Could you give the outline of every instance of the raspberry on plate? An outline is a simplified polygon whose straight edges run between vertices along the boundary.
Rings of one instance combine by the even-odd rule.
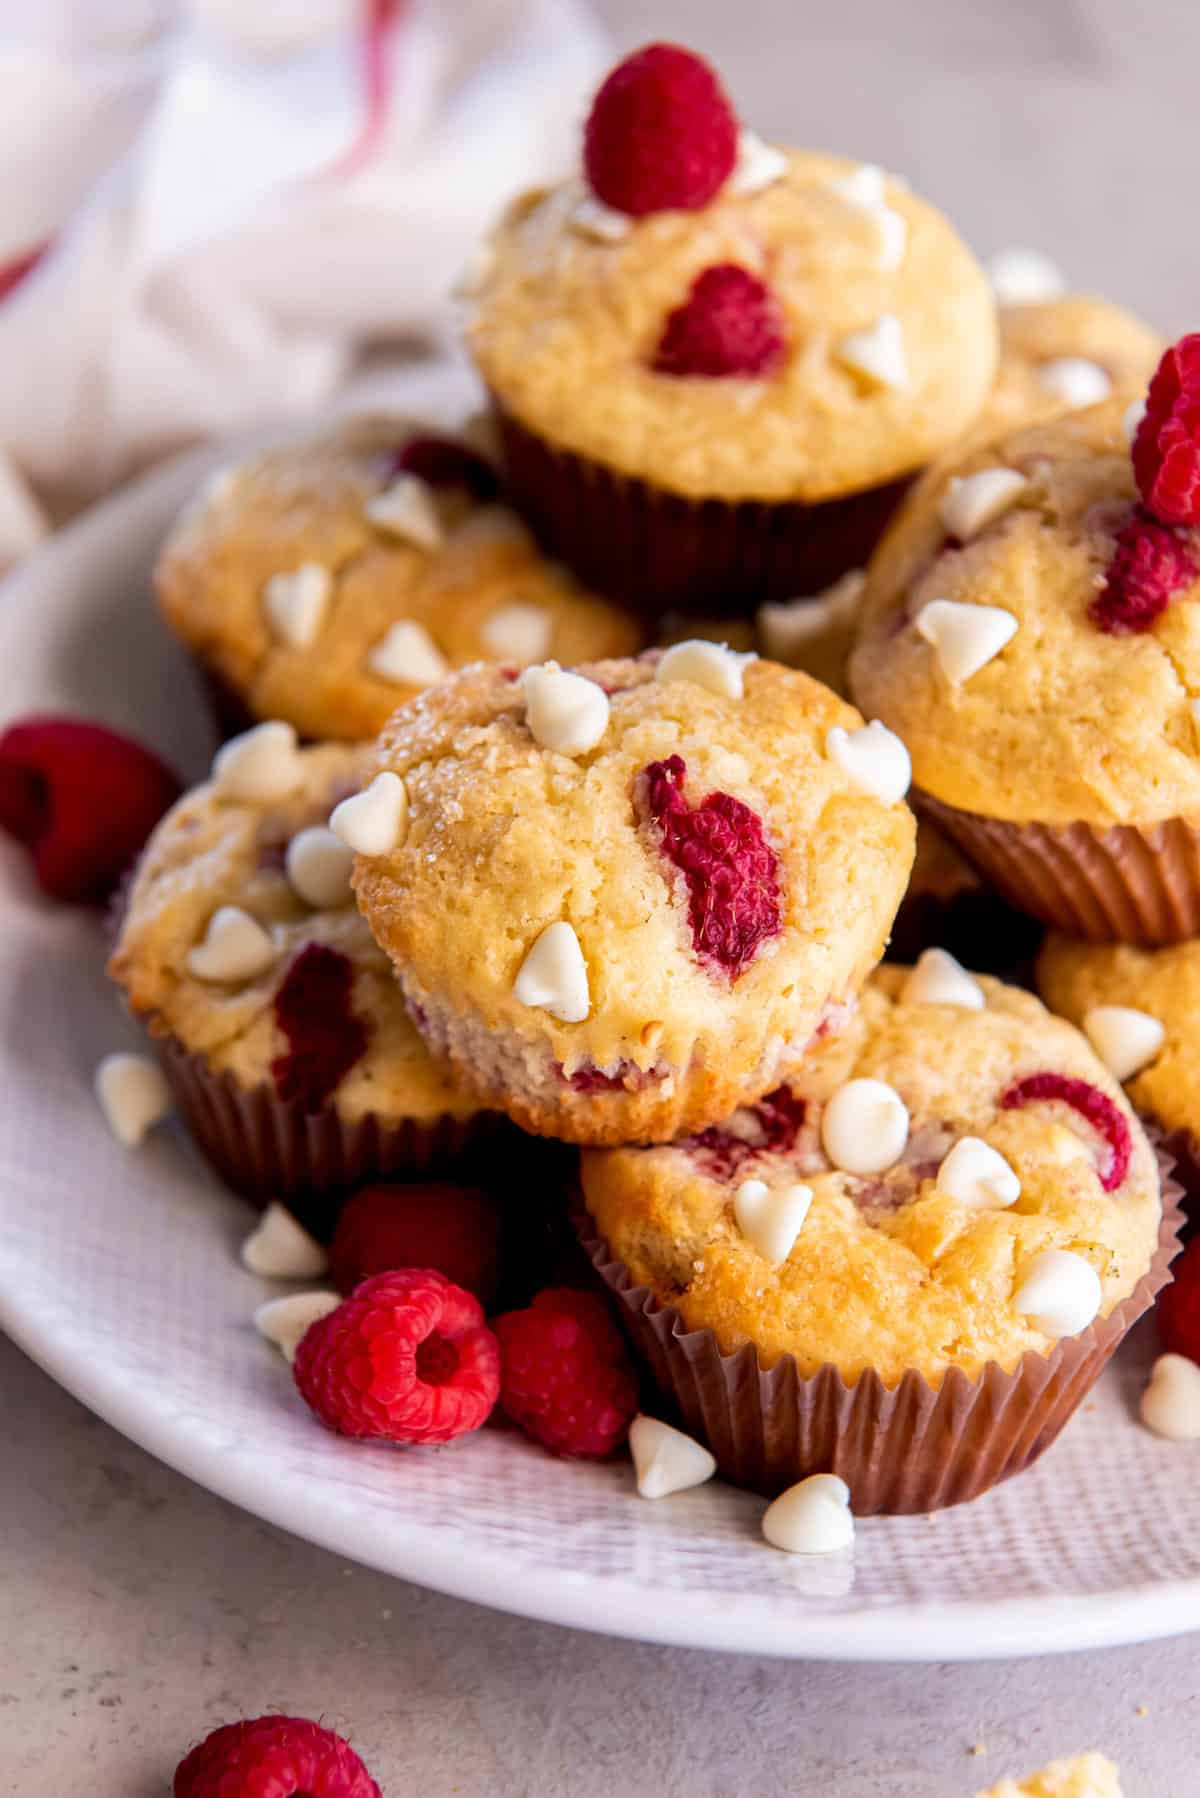
[[[1157,1314],[1159,1333],[1165,1347],[1170,1351],[1183,1355],[1200,1364],[1200,1239],[1194,1239],[1175,1265],[1173,1281],[1159,1297]]]
[[[713,70],[699,56],[679,46],[656,42],[629,56],[613,70],[597,92],[585,130],[584,165],[591,188],[606,206],[634,217],[665,210],[698,210],[712,199],[732,172],[737,155],[738,127],[733,108]]]
[[[303,1794],[320,1794],[320,1798],[382,1798],[380,1789],[357,1754],[343,1737],[307,1719],[273,1714],[221,1726],[190,1751],[175,1769],[173,1798],[299,1798]]]
[[[500,1408],[528,1435],[559,1456],[574,1458],[605,1457],[624,1441],[638,1406],[638,1381],[624,1342],[603,1299],[589,1292],[562,1288],[543,1290],[526,1310],[508,1313],[493,1321],[501,1358]]]
[[[330,1246],[331,1274],[340,1292],[349,1293],[369,1276],[407,1266],[433,1268],[486,1304],[494,1297],[498,1281],[500,1221],[497,1206],[484,1190],[445,1182],[429,1181],[410,1184],[377,1183],[361,1188],[343,1206]]]

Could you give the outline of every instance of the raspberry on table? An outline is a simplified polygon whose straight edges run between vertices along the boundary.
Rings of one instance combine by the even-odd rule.
[[[527,1309],[507,1313],[493,1320],[501,1361],[500,1407],[525,1433],[557,1455],[569,1458],[606,1457],[625,1440],[638,1406],[638,1381],[622,1337],[603,1298],[588,1291],[552,1287],[538,1294]]]
[[[485,501],[495,497],[499,490],[498,476],[488,461],[469,446],[454,439],[432,435],[423,435],[412,438],[401,446],[390,459],[388,471],[390,478],[405,473],[413,475],[434,488],[463,488],[476,500]]]
[[[1175,1265],[1173,1281],[1160,1294],[1157,1305],[1157,1320],[1160,1337],[1167,1350],[1186,1356],[1200,1365],[1200,1239],[1193,1239]]]
[[[1138,506],[1116,536],[1114,552],[1106,574],[1105,585],[1087,609],[1092,622],[1109,635],[1133,634],[1148,630],[1166,608],[1173,594],[1195,581],[1200,570],[1191,550],[1172,527],[1159,522],[1143,507]]]
[[[1145,413],[1136,432],[1131,451],[1136,480],[1147,509],[1165,524],[1200,524],[1200,332],[1186,335],[1165,351],[1149,386]]]
[[[403,1267],[433,1268],[486,1304],[494,1297],[499,1278],[500,1218],[497,1204],[484,1190],[445,1182],[429,1181],[406,1184],[376,1183],[361,1188],[343,1205],[329,1248],[331,1275],[340,1292],[350,1293],[368,1276]]]
[[[735,112],[715,72],[700,57],[680,46],[656,42],[632,54],[615,67],[598,90],[585,127],[584,166],[591,189],[606,206],[635,218],[663,210],[697,210],[714,198],[733,170],[737,158],[738,128]]]
[[[1058,1101],[1071,1106],[1103,1139],[1111,1151],[1108,1166],[1099,1174],[1102,1187],[1107,1193],[1115,1190],[1124,1182],[1132,1154],[1132,1138],[1126,1118],[1110,1098],[1087,1081],[1048,1071],[1023,1078],[1008,1088],[999,1100],[1002,1109],[1016,1109],[1035,1102]]]
[[[382,1798],[381,1790],[356,1752],[343,1737],[307,1719],[277,1714],[220,1726],[186,1755],[174,1772],[173,1798]]]
[[[297,1102],[306,1113],[318,1112],[366,1050],[368,1027],[352,1010],[354,968],[347,957],[325,945],[310,942],[292,960],[273,1003],[275,1021],[287,1041],[287,1052],[271,1061],[271,1073],[278,1095],[286,1102]]]
[[[709,266],[696,278],[685,301],[669,314],[651,365],[656,372],[679,377],[751,377],[765,375],[777,366],[785,351],[785,324],[778,301],[765,283],[751,272],[731,263]]]
[[[494,1405],[500,1388],[500,1362],[496,1338],[486,1326],[479,1300],[434,1270],[406,1268],[378,1274],[364,1281],[337,1309],[312,1324],[299,1344],[292,1372],[302,1397],[329,1428],[346,1436],[412,1445],[447,1442],[484,1424]]]

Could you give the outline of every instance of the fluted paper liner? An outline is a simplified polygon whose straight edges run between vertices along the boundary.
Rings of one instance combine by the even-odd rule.
[[[585,1248],[617,1303],[626,1331],[686,1430],[708,1445],[722,1473],[733,1482],[771,1496],[815,1472],[832,1472],[847,1481],[854,1515],[926,1513],[968,1501],[1031,1465],[1051,1445],[1090,1390],[1124,1336],[1168,1281],[1182,1215],[1168,1156],[1160,1152],[1164,1212],[1158,1247],[1150,1266],[1129,1297],[1079,1335],[1061,1340],[1047,1357],[1029,1351],[1011,1373],[990,1362],[975,1380],[952,1368],[935,1389],[915,1370],[890,1389],[873,1370],[849,1386],[832,1363],[805,1377],[790,1355],[765,1370],[752,1343],[725,1354],[711,1329],[689,1329],[677,1309],[662,1304],[611,1255],[578,1196],[573,1214]]]

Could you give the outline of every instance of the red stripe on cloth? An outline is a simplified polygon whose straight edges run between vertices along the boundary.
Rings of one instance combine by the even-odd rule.
[[[363,18],[360,37],[363,120],[358,134],[347,150],[326,172],[341,179],[358,172],[376,152],[386,127],[392,98],[393,76],[391,30],[404,10],[405,0],[363,0]]]
[[[4,300],[25,278],[38,264],[51,247],[52,240],[48,239],[33,248],[10,260],[0,266],[0,301]]]

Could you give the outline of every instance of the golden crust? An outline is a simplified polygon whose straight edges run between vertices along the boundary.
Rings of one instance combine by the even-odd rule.
[[[1062,358],[1079,358],[1097,364],[1109,378],[1115,391],[1129,398],[1144,391],[1166,346],[1158,332],[1133,314],[1098,297],[1071,294],[1042,303],[1004,307],[999,312],[1000,355],[995,384],[978,423],[981,430],[1013,429],[1050,418],[1064,410],[1063,400],[1044,385],[1040,376],[1046,364]]]

